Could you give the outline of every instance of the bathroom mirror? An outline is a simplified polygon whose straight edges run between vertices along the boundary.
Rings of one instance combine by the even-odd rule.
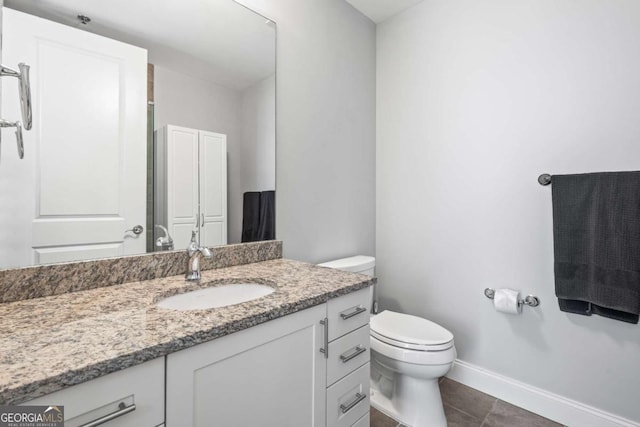
[[[0,269],[136,254],[173,249],[163,227],[171,235],[174,250],[185,250],[193,232],[201,244],[211,246],[275,238],[275,23],[232,0],[4,0],[2,27],[2,65],[17,70],[20,62],[30,65],[32,129],[23,128],[24,159],[19,158],[13,129],[3,128],[0,149]],[[20,78],[2,77],[1,118],[10,121],[22,120]]]

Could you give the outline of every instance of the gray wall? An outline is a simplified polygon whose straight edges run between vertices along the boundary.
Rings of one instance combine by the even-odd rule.
[[[241,94],[237,91],[223,86],[217,85],[159,65],[155,65],[154,87],[155,105],[155,116],[154,125],[156,129],[168,124],[228,134],[228,146],[234,139],[239,139],[240,129],[239,118]]]
[[[229,195],[229,210],[242,213],[244,191],[263,191],[275,189],[276,160],[275,127],[275,76],[273,75],[241,91],[240,110],[240,129],[241,141],[239,154],[242,160],[237,191]],[[229,241],[241,242],[242,224],[242,214],[229,218]]]
[[[454,333],[459,359],[640,423],[640,327],[596,316],[590,318],[560,312],[554,295],[551,190],[536,183],[538,174],[640,169],[640,2],[633,0],[483,0],[428,0],[377,27],[377,268],[383,307],[423,316],[444,325]],[[511,287],[540,296],[542,303],[538,309],[525,308],[519,317],[495,312],[483,293],[484,287]]]
[[[244,185],[247,191],[275,190],[275,156],[276,152],[275,137],[276,126],[275,95],[275,74],[256,83],[243,91],[241,97],[241,134],[243,150],[243,159],[246,159],[248,167],[244,171]]]
[[[374,253],[375,197],[375,25],[342,0],[241,0],[240,2],[277,22],[277,171],[276,176],[277,198],[277,238],[284,240],[284,256],[313,263],[349,255]]]

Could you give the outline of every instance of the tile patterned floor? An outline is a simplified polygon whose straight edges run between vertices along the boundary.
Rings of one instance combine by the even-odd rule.
[[[520,408],[512,405],[447,378],[441,378],[440,387],[448,427],[562,427],[562,425]],[[403,427],[403,425],[381,413],[374,408],[371,408],[370,427]]]

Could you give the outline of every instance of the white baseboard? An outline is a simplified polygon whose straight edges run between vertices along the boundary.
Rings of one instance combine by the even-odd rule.
[[[568,426],[573,427],[640,427],[640,423],[634,422],[604,411],[509,378],[457,359],[447,377],[502,400]]]

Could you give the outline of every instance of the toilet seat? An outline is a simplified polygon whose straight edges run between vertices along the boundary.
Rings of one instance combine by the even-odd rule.
[[[441,326],[426,319],[406,314],[386,310],[371,318],[370,323],[371,336],[389,345],[403,349],[418,351],[434,352],[447,350],[454,346],[453,339],[453,334]]]
[[[372,360],[378,359],[376,353],[396,361],[417,365],[430,366],[451,364],[457,356],[456,350],[453,344],[447,350],[431,351],[421,351],[394,346],[378,339],[373,334],[370,338],[370,344],[372,352]]]

